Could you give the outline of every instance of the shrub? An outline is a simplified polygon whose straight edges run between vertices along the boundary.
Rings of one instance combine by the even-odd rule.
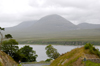
[[[92,44],[88,43],[87,44],[86,43],[84,47],[85,49],[89,49],[89,51],[90,53],[98,55],[100,58],[100,53],[99,49],[96,49],[95,46],[94,48]]]
[[[46,59],[45,62],[49,62],[54,59]]]
[[[93,45],[89,43],[88,43],[86,44],[85,44],[84,48],[87,49],[93,48]]]

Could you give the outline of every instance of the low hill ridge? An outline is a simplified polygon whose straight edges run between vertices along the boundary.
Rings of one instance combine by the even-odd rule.
[[[80,29],[96,29],[100,28],[100,24],[95,24],[85,23],[81,23],[77,25]]]
[[[93,60],[98,60],[99,59],[100,60],[100,58],[96,53],[98,50],[97,50],[93,47],[91,48],[94,48],[92,53],[90,48],[90,50],[88,49],[86,49],[83,47],[79,48],[78,48],[71,50],[71,51],[61,55],[61,56],[54,60],[50,65],[51,66],[84,66],[83,59],[86,58],[88,60],[98,63],[96,62],[100,62],[100,61],[94,61],[92,60],[95,59]]]

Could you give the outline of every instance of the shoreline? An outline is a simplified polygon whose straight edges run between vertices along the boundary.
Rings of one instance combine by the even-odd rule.
[[[51,45],[62,46],[85,46],[83,45],[68,45],[56,44],[52,44]],[[21,45],[50,45],[50,44],[18,44]],[[100,46],[100,45],[92,45],[96,47]]]

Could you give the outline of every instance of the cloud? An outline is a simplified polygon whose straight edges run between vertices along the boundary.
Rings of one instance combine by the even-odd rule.
[[[12,23],[14,25],[19,23],[23,21],[22,18],[23,18],[23,14],[29,11],[31,8],[28,3],[28,0],[0,0],[0,22],[1,26],[0,24],[1,27],[3,24],[3,27],[5,23],[5,25],[9,24],[9,26],[12,26]]]
[[[41,6],[32,5],[32,3],[35,1],[32,0],[31,3],[31,5],[33,8],[36,7],[38,8],[36,12],[41,11],[42,16],[43,14],[47,15],[45,14],[51,14],[55,13],[60,15],[73,22],[74,24],[74,22],[78,24],[79,23],[84,22],[95,23],[99,23],[100,25],[100,18],[99,20],[100,16],[98,15],[100,12],[100,7],[99,9],[100,4],[100,0],[39,0],[34,3],[37,3],[37,5],[39,1],[43,1],[42,2]]]
[[[4,24],[8,23],[7,24],[9,23],[9,27],[11,23],[12,24],[14,25],[19,23],[23,21],[32,20],[37,20],[44,16],[51,14],[57,14],[62,16],[68,20],[71,21],[76,24],[83,22],[94,23],[100,24],[100,18],[99,20],[100,16],[99,14],[100,12],[100,0],[0,0],[0,24],[3,23],[1,24],[6,23]]]

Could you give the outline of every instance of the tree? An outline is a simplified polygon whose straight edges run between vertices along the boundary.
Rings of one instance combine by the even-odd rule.
[[[59,57],[60,54],[56,51],[58,50],[56,49],[51,45],[49,45],[45,48],[47,56],[51,58],[51,59],[55,59]]]
[[[0,50],[1,48],[3,37],[3,35],[1,31],[3,30],[4,32],[5,28],[1,28],[0,26],[0,30],[1,40]]]
[[[1,31],[3,30],[4,32],[5,28],[1,28],[0,26],[0,31],[1,39],[0,50],[1,48],[1,47],[3,39],[3,35]],[[12,35],[8,34],[4,36],[6,37],[4,38],[8,38],[6,39],[11,38],[12,38]]]
[[[19,51],[22,55],[24,55],[26,58],[24,58],[25,60],[22,59],[21,61],[23,61],[23,62],[32,62],[32,61],[36,61],[36,59],[38,55],[36,53],[33,49],[33,48],[29,46],[24,46],[24,47],[22,47]],[[25,60],[27,60],[25,61]]]
[[[17,52],[19,48],[18,47],[18,42],[14,39],[11,39],[3,41],[2,47],[2,51],[3,51],[9,55],[13,58],[15,53]]]
[[[11,34],[7,34],[6,36],[5,34],[5,38],[9,39],[7,38],[13,38]]]
[[[24,56],[26,55],[21,54],[19,51],[19,49],[17,52],[12,55],[14,55],[13,59],[17,62],[19,62],[19,60],[23,61],[23,62],[27,61],[27,57]]]

